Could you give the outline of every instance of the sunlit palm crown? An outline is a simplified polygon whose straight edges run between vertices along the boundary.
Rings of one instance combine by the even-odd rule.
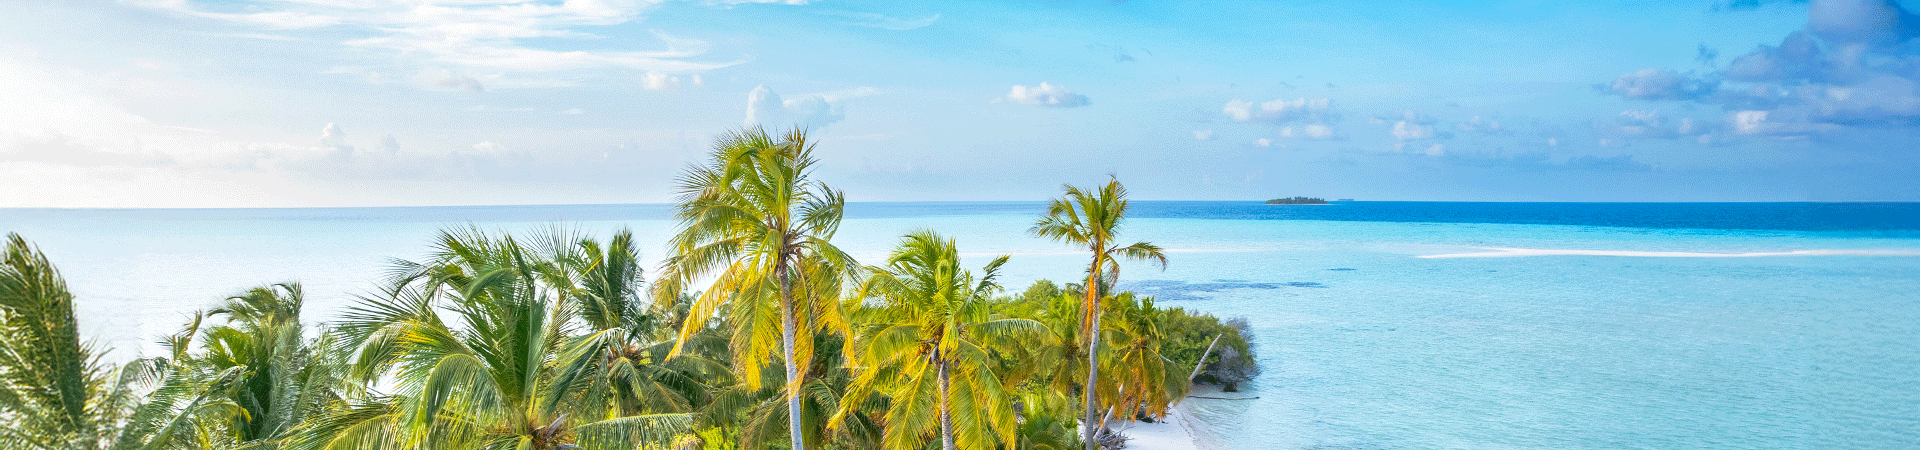
[[[851,352],[861,369],[848,398],[860,398],[870,392],[884,393],[891,401],[883,416],[884,440],[890,448],[908,448],[937,436],[953,438],[959,448],[991,448],[998,442],[1016,442],[1018,426],[1012,412],[1012,391],[1023,379],[1008,376],[997,360],[1045,336],[1045,327],[1032,320],[994,315],[997,270],[1008,260],[1003,256],[988,263],[978,278],[962,268],[955,243],[927,230],[907,235],[883,267],[871,267],[860,293],[874,301],[858,311],[860,333]]]
[[[680,202],[676,214],[682,229],[668,243],[674,254],[664,266],[660,282],[655,285],[655,298],[664,298],[707,276],[713,282],[696,300],[679,337],[692,337],[719,308],[726,307],[735,330],[731,347],[736,369],[750,385],[757,387],[761,377],[754,376],[772,360],[781,340],[778,316],[781,301],[780,270],[789,273],[798,335],[806,336],[809,330],[843,330],[845,325],[838,301],[844,283],[851,279],[857,263],[829,241],[840,224],[845,202],[842,194],[808,177],[814,163],[813,148],[803,131],[796,130],[778,139],[757,128],[728,134],[717,141],[708,165],[691,167],[680,179]],[[794,359],[808,362],[813,351],[810,339],[797,339]]]
[[[605,262],[579,258],[572,242],[557,233],[529,248],[511,237],[491,238],[473,229],[442,234],[432,259],[423,263],[397,261],[389,290],[352,308],[339,328],[353,357],[350,374],[363,381],[394,386],[394,401],[374,401],[341,410],[317,423],[297,444],[303,448],[522,448],[546,450],[571,442],[597,446],[630,446],[639,441],[666,442],[689,427],[691,418],[683,413],[621,417],[608,402],[562,402],[578,396],[577,384],[606,381],[588,372],[577,360],[594,351],[578,349],[565,368],[555,361],[569,343],[566,337],[583,299],[595,297],[578,276]],[[588,339],[576,346],[605,342]]]

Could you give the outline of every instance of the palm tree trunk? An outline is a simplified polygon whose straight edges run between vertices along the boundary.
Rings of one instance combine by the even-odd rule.
[[[1205,365],[1206,360],[1214,349],[1218,342],[1225,334],[1218,334],[1213,338],[1208,347],[1203,353],[1195,367],[1188,378],[1190,384],[1201,372]]]
[[[955,450],[955,438],[953,434],[950,410],[949,377],[948,364],[936,350],[935,358],[938,369],[938,384],[940,399],[939,409],[943,448],[945,450]]]
[[[787,263],[784,258],[775,266],[780,290],[783,354],[786,362],[785,371],[787,385],[785,389],[787,397],[791,448],[795,450],[805,450],[805,446],[801,420],[801,407],[797,388],[794,384],[798,376],[799,364],[795,357],[796,330],[797,326],[791,290],[791,281]]]
[[[1100,313],[1098,302],[1099,287],[1098,282],[1099,256],[1097,252],[1101,247],[1100,243],[1095,243],[1096,254],[1094,261],[1090,267],[1088,282],[1085,288],[1086,298],[1085,307],[1090,320],[1086,331],[1087,341],[1088,375],[1083,390],[1086,408],[1082,423],[1082,433],[1085,450],[1097,450],[1100,446],[1095,440],[1098,415],[1096,386],[1098,370],[1097,354],[1099,341]]]

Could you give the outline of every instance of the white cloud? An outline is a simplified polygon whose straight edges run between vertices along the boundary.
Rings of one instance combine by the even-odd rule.
[[[561,114],[572,115],[577,115],[585,113],[582,109],[577,108],[573,108],[561,112]]]
[[[341,18],[321,13],[293,10],[271,11],[258,11],[242,13],[226,13],[207,11],[196,9],[186,0],[148,0],[129,2],[136,5],[165,10],[178,14],[195,17],[247,24],[273,29],[280,29],[284,30],[323,27],[342,24]]]
[[[1806,27],[1788,34],[1777,46],[1764,45],[1730,61],[1725,70],[1708,79],[1695,80],[1668,69],[1647,69],[1618,79],[1610,90],[1630,98],[1696,101],[1734,111],[1725,120],[1732,133],[1792,138],[1850,130],[1883,129],[1920,129],[1920,72],[1914,62],[1920,60],[1920,48],[1911,44],[1920,36],[1920,18],[1891,0],[1824,0],[1809,2]],[[1724,81],[1728,87],[1713,89]]]
[[[487,154],[502,154],[507,153],[506,147],[500,144],[490,141],[483,141],[472,146],[473,149],[479,152]]]
[[[1337,119],[1337,114],[1332,107],[1331,100],[1327,98],[1309,99],[1303,97],[1292,100],[1278,99],[1259,103],[1256,108],[1256,103],[1236,99],[1228,101],[1221,111],[1234,120],[1242,122],[1251,122],[1256,121],[1283,124],[1303,122],[1328,122]]]
[[[473,77],[457,73],[445,68],[420,69],[412,79],[415,85],[421,88],[429,90],[478,92],[486,90],[485,86],[477,79]],[[380,76],[376,73],[370,73],[370,80],[377,84]]]
[[[1763,132],[1769,124],[1766,123],[1768,111],[1739,111],[1732,114],[1731,119],[1731,123],[1735,131],[1744,134],[1755,134]]]
[[[650,71],[646,73],[643,82],[644,89],[649,90],[666,90],[679,88],[680,84],[680,78],[659,72]]]
[[[1043,82],[1036,86],[1031,87],[1019,85],[1012,86],[1011,92],[1003,99],[1021,104],[1051,107],[1077,107],[1089,105],[1088,97],[1069,91],[1066,87]]]
[[[749,92],[745,123],[748,127],[757,125],[779,128],[794,126],[809,128],[821,128],[844,119],[845,115],[839,101],[861,92],[836,91],[831,93],[802,95],[789,99],[783,99],[764,84]]]
[[[1500,122],[1496,120],[1488,120],[1484,119],[1480,116],[1473,116],[1470,121],[1455,123],[1456,130],[1465,133],[1475,133],[1499,135],[1510,134],[1510,131],[1504,128]]]
[[[1254,145],[1261,147],[1270,147],[1273,142],[1273,140],[1269,138],[1259,138],[1254,141]]]
[[[1193,139],[1199,141],[1205,141],[1212,140],[1214,136],[1214,130],[1193,130],[1192,133]]]
[[[1656,100],[1682,100],[1700,98],[1713,92],[1717,83],[1692,77],[1667,68],[1649,68],[1620,76],[1609,85],[1603,87],[1607,92],[1633,99]]]
[[[398,59],[399,65],[424,71],[414,77],[421,87],[460,90],[480,90],[477,78],[467,73],[498,71],[502,87],[568,86],[568,80],[542,75],[551,72],[611,69],[695,73],[745,62],[701,60],[707,49],[706,42],[653,32],[665,49],[645,51],[555,49],[528,42],[535,39],[591,39],[600,37],[584,30],[636,22],[660,3],[653,0],[575,0],[559,2],[516,0],[423,2],[403,0],[312,1],[261,2],[238,7],[214,7],[188,0],[133,0],[136,5],[183,16],[212,20],[267,35],[291,36],[345,29],[373,32],[372,36],[342,41],[345,46],[382,51],[382,59]],[[218,12],[235,9],[248,11],[244,13]]]
[[[1280,131],[1281,137],[1296,139],[1327,140],[1334,139],[1337,137],[1332,127],[1328,125],[1315,123],[1316,124],[1308,124],[1282,127]]]
[[[323,129],[320,141],[322,146],[334,148],[345,148],[351,152],[352,147],[345,142],[345,134],[336,123],[327,123]]]
[[[1395,122],[1389,133],[1395,138],[1401,140],[1426,139],[1435,137],[1434,128],[1430,125],[1422,125],[1412,121],[1402,120]]]
[[[1444,154],[1445,144],[1435,143],[1426,148],[1423,153],[1430,156],[1439,156]]]
[[[1751,135],[1771,136],[1778,138],[1802,138],[1839,129],[1838,125],[1808,121],[1803,117],[1782,117],[1779,111],[1757,110],[1747,110],[1731,113],[1728,118],[1728,124],[1735,133]]]
[[[0,130],[0,205],[64,207],[231,207],[538,202],[589,195],[617,198],[594,189],[578,175],[591,172],[609,180],[665,177],[675,160],[656,156],[694,142],[675,130],[640,130],[598,133],[583,137],[543,129],[470,128],[410,137],[405,149],[394,135],[373,126],[408,127],[401,123],[344,117],[335,123],[309,121],[291,126],[277,125],[276,116],[235,126],[200,121],[207,114],[236,114],[256,109],[225,110],[218,105],[183,105],[189,112],[142,116],[121,105],[139,104],[93,83],[129,82],[128,87],[162,92],[180,91],[179,97],[201,94],[189,85],[170,84],[165,80],[109,78],[103,82],[85,71],[24,57],[0,44]],[[291,103],[260,106],[307,111],[305,115],[337,116],[342,113],[313,110]],[[440,107],[441,112],[456,112],[467,105]],[[169,123],[175,117],[189,117],[187,124]]]
[[[845,23],[856,26],[897,31],[904,31],[922,28],[932,25],[942,16],[938,13],[928,17],[916,19],[902,19],[881,14],[856,12],[836,11],[820,11],[818,14],[846,19]]]
[[[1647,110],[1628,110],[1620,113],[1612,126],[1600,130],[1602,135],[1623,138],[1647,138],[1670,139],[1700,136],[1713,132],[1717,127],[1712,123],[1688,117],[1672,120],[1657,111]]]

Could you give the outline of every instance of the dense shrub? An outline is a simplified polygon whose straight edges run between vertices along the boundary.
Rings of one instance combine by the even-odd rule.
[[[1190,373],[1215,336],[1220,336],[1220,341],[1207,358],[1208,363],[1193,382],[1221,385],[1226,391],[1237,391],[1240,385],[1258,376],[1260,371],[1255,359],[1253,335],[1246,318],[1234,318],[1224,321],[1211,315],[1174,307],[1166,308],[1158,327],[1164,338],[1159,352],[1171,360],[1183,375]],[[1014,316],[1031,317],[1039,310],[1045,309],[1048,302],[1057,301],[1065,294],[1078,298],[1079,285],[1073,283],[1063,287],[1049,280],[1039,280],[1009,300],[1002,311]]]
[[[1166,312],[1159,327],[1165,338],[1161,352],[1177,364],[1192,370],[1215,337],[1221,339],[1207,359],[1207,364],[1193,382],[1219,384],[1227,391],[1236,391],[1239,384],[1250,380],[1259,374],[1260,370],[1254,359],[1253,336],[1245,318],[1234,318],[1224,322],[1212,315],[1189,311],[1175,306]]]

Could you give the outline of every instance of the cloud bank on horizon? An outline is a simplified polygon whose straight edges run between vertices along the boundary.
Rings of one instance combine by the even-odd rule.
[[[657,202],[668,200],[673,174],[702,155],[713,136],[739,126],[809,127],[822,145],[822,176],[857,200],[1044,200],[1063,182],[1085,183],[1115,172],[1141,199],[1255,199],[1289,195],[1391,200],[1601,201],[1920,201],[1920,14],[1895,0],[1571,2],[1521,6],[1497,2],[1114,2],[1054,3],[595,0],[363,1],[129,0],[115,4],[0,3],[0,207],[235,207]]]

